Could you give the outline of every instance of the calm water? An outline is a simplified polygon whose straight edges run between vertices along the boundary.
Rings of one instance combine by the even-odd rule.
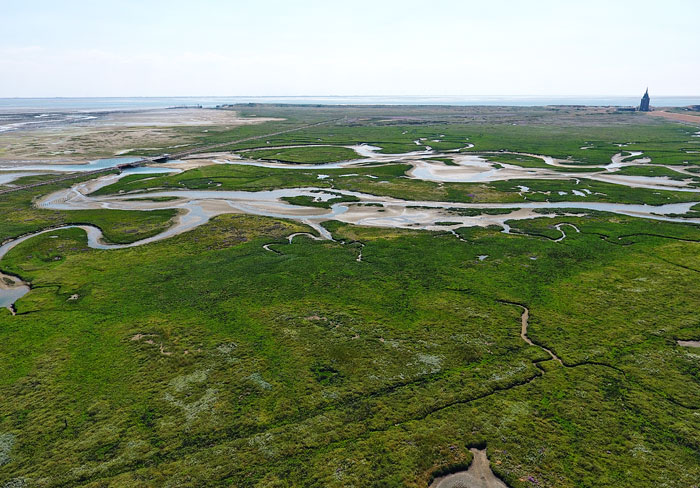
[[[120,164],[124,164],[137,161],[141,159],[137,157],[120,157],[118,158],[109,158],[93,160],[86,164],[62,164],[64,165],[50,164],[24,165],[20,167],[14,166],[0,167],[0,171],[15,171],[19,170],[26,171],[55,171],[68,172],[91,171],[101,169],[114,167]]]
[[[596,97],[498,97],[440,96],[432,97],[410,96],[340,96],[254,97],[231,96],[227,97],[120,97],[98,98],[0,98],[0,112],[23,111],[63,111],[67,110],[90,111],[123,110],[199,105],[210,107],[222,104],[245,103],[273,103],[342,105],[346,104],[367,105],[379,104],[396,105],[456,105],[460,106],[479,105],[539,106],[554,105],[627,106],[637,106],[641,97],[641,91],[639,96],[630,97],[620,96]],[[700,104],[700,96],[668,97],[660,96],[652,97],[652,105],[657,106],[682,106]]]
[[[0,184],[5,184],[23,176],[29,176],[35,174],[41,174],[59,172],[83,172],[92,171],[100,169],[113,168],[119,165],[137,161],[141,159],[137,157],[118,157],[93,160],[85,164],[46,164],[20,165],[8,164],[4,165],[0,164]],[[182,171],[174,168],[146,166],[138,166],[140,167],[126,168],[122,170],[122,174],[151,174],[174,173]],[[171,160],[170,163],[178,163],[183,161],[175,160]]]

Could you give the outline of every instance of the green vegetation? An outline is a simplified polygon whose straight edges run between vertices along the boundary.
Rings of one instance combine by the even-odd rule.
[[[36,175],[29,175],[18,178],[10,183],[14,186],[19,186],[31,184],[39,182],[51,180],[56,178],[56,174],[40,174]]]
[[[489,126],[470,131],[470,142],[474,143],[476,147],[466,150],[475,152],[492,151],[506,151],[541,154],[563,159],[570,159],[572,163],[601,164],[609,164],[611,156],[619,152],[641,151],[656,164],[700,164],[700,154],[689,154],[685,152],[693,133],[692,129],[684,125],[664,123],[631,126],[619,125],[612,131],[609,126],[535,126],[521,125],[508,127],[503,125]],[[594,146],[588,149],[580,148]]]
[[[425,488],[434,475],[468,466],[471,446],[486,447],[493,471],[512,488],[693,487],[700,478],[700,355],[697,349],[678,345],[677,340],[700,340],[700,226],[576,209],[547,209],[529,219],[508,221],[509,234],[499,227],[471,227],[437,232],[347,225],[336,220],[323,223],[335,241],[289,235],[314,231],[298,222],[241,214],[220,215],[191,231],[145,245],[116,250],[91,250],[81,228],[55,230],[21,242],[3,258],[0,268],[31,283],[31,291],[16,302],[15,313],[0,308],[0,483],[4,488],[77,486],[398,487]],[[570,159],[572,163],[607,164],[614,153],[637,149],[657,163],[700,164],[700,160],[682,151],[695,129],[639,115],[563,108],[367,107],[292,107],[251,105],[234,107],[244,115],[277,118],[264,124],[228,128],[176,128],[185,140],[203,146],[345,116],[332,124],[230,146],[247,156],[308,163],[344,159],[340,146],[363,143],[380,146],[385,153],[422,150],[424,145],[450,151],[474,143],[471,152],[508,150]],[[139,200],[163,202],[174,197],[149,195],[148,190],[264,190],[301,187],[336,192],[329,201],[301,195],[285,199],[290,204],[317,207],[358,200],[338,192],[348,190],[412,200],[418,212],[422,201],[518,203],[523,201],[644,203],[653,205],[699,201],[698,193],[631,188],[584,178],[508,180],[490,183],[439,183],[408,178],[409,163],[391,163],[339,169],[299,169],[214,164],[176,174],[129,175],[95,193],[103,196],[134,191]],[[0,240],[67,223],[97,224],[110,242],[132,242],[166,230],[177,211],[51,210],[34,205],[42,197],[76,181],[0,195]],[[453,226],[457,216],[506,215],[512,209],[449,209],[438,225]],[[687,178],[682,174],[653,164],[624,167],[618,174]],[[498,153],[492,161],[540,168],[541,159]],[[521,336],[524,310],[528,310],[526,341]],[[685,217],[700,216],[699,203]]]
[[[281,148],[277,149],[246,151],[240,153],[245,157],[257,159],[277,161],[288,163],[296,163],[317,164],[349,160],[358,159],[359,155],[353,150],[345,147],[325,146],[313,146],[311,147]]]
[[[497,154],[488,154],[485,156],[487,160],[503,163],[515,165],[527,168],[542,168],[557,171],[574,173],[585,172],[597,172],[603,168],[576,167],[575,165],[571,165],[571,167],[559,167],[547,164],[540,158],[518,154],[501,153]]]
[[[164,202],[178,200],[178,197],[174,196],[162,196],[160,197],[153,197],[133,198],[129,200],[132,201],[141,201],[160,202]]]
[[[692,136],[696,130],[686,125],[669,122],[634,113],[581,113],[575,109],[539,108],[469,108],[390,108],[352,107],[317,110],[313,108],[272,106],[242,107],[242,115],[285,117],[284,122],[238,127],[231,130],[210,130],[207,134],[197,134],[201,144],[217,143],[304,123],[346,116],[362,118],[362,122],[349,123],[344,121],[262,139],[232,145],[227,149],[245,149],[258,147],[309,144],[347,145],[365,143],[381,147],[384,153],[399,153],[423,149],[427,145],[438,151],[460,149],[477,153],[507,151],[547,155],[577,163],[608,165],[613,155],[622,151],[642,151],[656,164],[700,164],[700,154],[687,154],[687,149],[694,148]],[[386,119],[392,110],[401,115],[395,122]],[[474,148],[466,149],[468,143],[474,144]]]
[[[660,205],[670,203],[691,202],[699,200],[697,194],[686,192],[681,192],[630,187],[580,178],[569,180],[537,180],[529,179],[500,181],[491,183],[492,187],[501,192],[511,192],[520,191],[519,186],[527,186],[530,190],[522,193],[522,198],[531,201],[550,201],[554,202],[571,201],[595,201],[640,204]],[[579,194],[574,193],[575,189]]]
[[[616,171],[616,174],[637,176],[656,177],[665,177],[676,180],[693,179],[696,183],[700,181],[700,177],[695,177],[683,174],[666,167],[649,165],[638,165],[633,166],[626,166]]]
[[[491,209],[476,209],[454,208],[449,208],[448,211],[454,214],[464,216],[489,215],[502,215],[510,213],[515,209],[501,209],[497,208]]]
[[[10,238],[49,227],[54,227],[69,224],[91,224],[101,228],[106,239],[114,243],[129,243],[156,235],[169,227],[171,219],[177,214],[176,210],[158,210],[149,212],[114,210],[93,210],[51,211],[34,206],[32,202],[43,195],[75,183],[72,181],[6,194],[0,196],[0,243]]]
[[[301,171],[292,169],[276,169],[231,165],[212,165],[173,175],[150,177],[146,180],[139,178],[125,178],[94,193],[99,195],[155,188],[172,189],[185,189],[237,190],[254,191],[278,188],[313,187],[356,191],[411,200],[430,200],[456,202],[520,202],[524,200],[541,201],[600,201],[604,202],[661,204],[697,201],[697,195],[686,192],[637,188],[585,179],[571,180],[510,180],[487,183],[439,183],[405,178],[405,173],[411,166],[404,164],[390,164],[381,166],[341,169],[330,169]],[[531,192],[523,193],[518,186],[528,186]],[[589,193],[584,196],[573,194],[573,190]],[[321,173],[329,177],[322,179],[317,178]]]
[[[331,208],[331,206],[337,203],[350,202],[355,202],[359,201],[359,198],[349,195],[337,194],[339,196],[325,200],[317,200],[313,197],[307,196],[283,197],[282,200],[286,201],[290,204],[310,207]]]
[[[457,166],[457,162],[456,164],[453,159],[447,158],[439,157],[435,157],[430,159],[430,161],[437,161],[449,166]]]
[[[363,262],[357,262],[355,246],[305,240],[275,246],[281,255],[263,250],[262,243],[280,241],[298,225],[256,217],[225,216],[187,234],[147,246],[119,251],[90,251],[79,230],[60,231],[60,240],[41,235],[10,252],[5,267],[32,280],[36,289],[18,303],[19,316],[0,315],[3,402],[0,430],[16,436],[10,460],[0,471],[14,476],[51,477],[51,485],[100,483],[160,485],[186,471],[191,484],[335,486],[424,486],[434,470],[468,460],[467,446],[486,443],[494,470],[514,487],[529,487],[528,476],[545,486],[646,486],[651,485],[688,486],[700,475],[694,409],[700,396],[697,356],[675,345],[673,337],[699,333],[694,304],[698,301],[697,243],[639,235],[618,246],[616,236],[639,233],[700,238],[698,228],[599,215],[575,220],[582,230],[560,243],[477,228],[461,230],[468,245],[448,235],[331,225],[337,238],[363,241]],[[525,303],[530,309],[530,338],[554,350],[567,367],[557,366],[543,350],[519,339],[520,308],[499,301]],[[551,226],[551,219],[517,222]],[[686,292],[666,308],[679,286]],[[605,455],[605,468],[595,462]]]
[[[526,155],[503,153],[498,154],[489,154],[485,155],[485,158],[491,161],[495,161],[501,163],[506,163],[528,168],[544,168],[553,169],[552,165],[547,165],[542,159]]]

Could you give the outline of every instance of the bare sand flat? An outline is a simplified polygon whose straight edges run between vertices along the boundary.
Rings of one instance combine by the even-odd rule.
[[[183,134],[178,127],[201,127],[204,132],[207,127],[230,128],[267,122],[280,119],[261,117],[242,117],[238,112],[231,110],[197,109],[160,109],[156,110],[109,112],[96,115],[92,118],[46,126],[30,126],[26,129],[0,133],[0,161],[34,160],[38,159],[71,162],[157,150],[173,153],[180,148],[195,142],[194,134]]]
[[[90,122],[90,125],[112,125],[135,126],[186,126],[209,125],[237,126],[263,123],[282,119],[263,117],[242,117],[238,112],[231,110],[182,108],[184,109],[164,109],[137,111],[112,112]]]
[[[648,115],[666,118],[672,120],[688,122],[700,124],[700,115],[684,114],[671,112],[661,111],[653,111],[648,113]]]
[[[160,163],[156,166],[152,167],[161,167],[177,169],[185,171],[186,170],[194,169],[215,164],[219,164],[211,159],[185,159],[179,162],[172,162]]]

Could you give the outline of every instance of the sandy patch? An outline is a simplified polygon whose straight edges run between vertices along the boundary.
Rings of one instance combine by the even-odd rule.
[[[156,126],[179,126],[218,125],[234,126],[247,125],[283,120],[278,118],[254,117],[241,117],[238,112],[230,110],[202,109],[156,109],[154,110],[111,112],[95,120],[85,123],[89,125]]]
[[[508,488],[506,484],[496,477],[492,471],[485,450],[470,448],[474,458],[467,471],[463,471],[437,478],[431,483],[430,488]]]
[[[228,129],[245,125],[258,124],[280,119],[257,117],[241,117],[236,111],[207,109],[161,109],[157,110],[113,112],[95,114],[95,118],[48,127],[0,133],[0,143],[3,159],[22,159],[53,158],[71,162],[81,158],[111,157],[116,154],[130,154],[128,149],[159,148],[164,152],[175,153],[183,147],[195,143],[195,134],[184,135],[176,127],[216,126]]]
[[[160,163],[156,165],[148,165],[154,167],[163,167],[177,169],[185,171],[186,170],[194,169],[219,163],[210,159],[186,159],[184,160],[180,160],[180,162],[172,162]]]
[[[653,111],[646,114],[655,117],[660,117],[672,120],[687,122],[693,123],[700,124],[700,115],[684,114],[671,112],[661,111]]]

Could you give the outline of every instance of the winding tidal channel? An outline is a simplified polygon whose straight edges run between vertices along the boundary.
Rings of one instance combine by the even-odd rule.
[[[176,209],[180,211],[171,227],[158,235],[126,245],[109,244],[104,241],[101,230],[96,227],[85,225],[66,226],[61,228],[79,227],[86,232],[89,247],[97,249],[116,249],[138,246],[161,240],[185,232],[205,223],[214,216],[229,213],[240,213],[296,220],[313,228],[321,239],[332,239],[331,234],[321,225],[323,221],[333,220],[356,225],[452,232],[460,227],[498,225],[507,233],[511,230],[506,221],[556,216],[555,210],[567,209],[574,216],[576,209],[603,211],[629,216],[668,221],[700,223],[700,218],[681,218],[696,202],[669,204],[660,206],[578,201],[570,202],[465,203],[405,200],[351,191],[308,187],[249,192],[243,191],[191,190],[161,190],[94,197],[93,192],[115,182],[127,173],[121,173],[79,183],[41,198],[35,204],[42,208],[57,210],[110,209],[149,211],[159,209]],[[628,164],[639,163],[639,152],[624,156],[620,153],[613,156],[610,167],[602,167],[600,172],[581,174],[551,170],[547,168],[529,168],[487,161],[480,156],[451,151],[436,153],[429,148],[402,154],[380,154],[375,147],[367,145],[349,146],[362,157],[357,160],[316,165],[297,165],[241,159],[235,155],[218,153],[206,156],[210,164],[234,164],[306,170],[311,169],[361,167],[371,164],[406,162],[414,167],[406,174],[410,178],[442,182],[484,182],[517,178],[558,179],[584,178],[610,182],[616,170]],[[638,177],[619,175],[614,182],[632,187],[679,190],[696,192],[700,190],[690,185],[694,180],[670,180],[666,178]],[[29,291],[29,285],[17,277],[0,273],[0,306],[12,308],[14,302]],[[337,198],[341,195],[355,197],[358,201],[331,204],[330,208],[308,207],[287,203],[284,198],[306,196],[318,202]],[[55,232],[56,228],[44,230],[9,241],[0,246],[0,260],[15,246],[37,235]],[[552,167],[572,167],[569,161],[559,161],[546,156],[528,155],[539,158]],[[455,165],[432,160],[435,156],[449,157]],[[493,215],[472,211],[500,209],[506,212]],[[460,210],[471,210],[473,215],[460,215]],[[166,168],[154,168],[157,173]],[[563,239],[566,235],[559,226]],[[34,171],[46,168],[32,167]]]

